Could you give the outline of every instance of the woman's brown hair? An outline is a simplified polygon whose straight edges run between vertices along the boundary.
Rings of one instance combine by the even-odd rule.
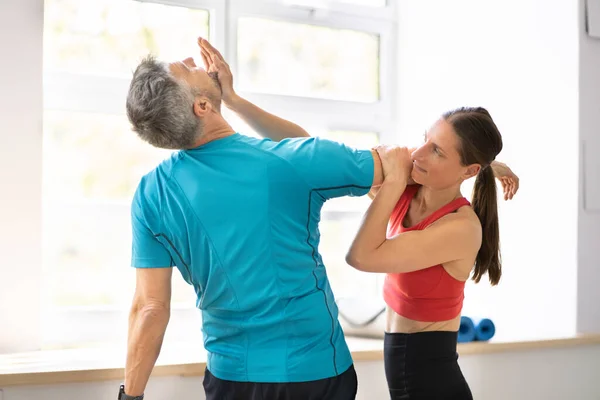
[[[476,178],[473,190],[471,204],[480,221],[482,228],[482,244],[476,258],[473,280],[478,283],[486,272],[492,285],[497,285],[501,277],[501,263],[496,185],[493,172],[490,165],[502,148],[502,137],[490,114],[486,109],[479,107],[464,107],[444,113],[443,117],[453,128],[460,140],[459,153],[463,165],[480,164],[481,168]]]

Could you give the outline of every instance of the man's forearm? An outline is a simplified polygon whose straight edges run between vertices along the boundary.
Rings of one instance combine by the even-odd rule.
[[[236,113],[239,117],[253,129],[262,136],[275,141],[279,141],[286,138],[299,137],[309,137],[310,135],[302,128],[296,124],[287,120],[278,117],[269,113],[250,102],[238,96],[237,96],[225,105]]]
[[[127,395],[134,396],[138,396],[143,394],[151,373],[159,354],[170,315],[169,309],[161,306],[147,306],[137,309],[132,309],[129,320],[129,325],[128,348],[125,372],[125,391]]]

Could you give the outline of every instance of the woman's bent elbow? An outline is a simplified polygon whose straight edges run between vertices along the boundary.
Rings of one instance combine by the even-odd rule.
[[[358,255],[356,251],[350,250],[346,255],[346,263],[354,268],[358,270],[363,271],[362,267],[363,267],[362,259],[359,254]]]

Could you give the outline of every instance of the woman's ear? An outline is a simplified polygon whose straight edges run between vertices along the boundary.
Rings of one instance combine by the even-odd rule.
[[[481,165],[479,164],[472,164],[467,167],[463,176],[463,180],[466,180],[478,175],[481,170]]]

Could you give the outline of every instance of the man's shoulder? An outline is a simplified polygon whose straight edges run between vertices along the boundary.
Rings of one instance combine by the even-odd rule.
[[[321,139],[317,137],[295,137],[285,138],[279,141],[273,141],[272,139],[247,135],[239,133],[240,142],[254,147],[266,148],[267,149],[284,148],[292,146],[297,146],[303,143],[308,143],[316,141]]]
[[[261,154],[268,158],[278,158],[282,160],[290,161],[294,158],[306,152],[307,146],[310,147],[310,143],[314,142],[316,138],[309,137],[286,138],[279,141],[274,141],[267,138],[259,138],[251,136],[240,135],[239,143],[244,147],[251,151]]]
[[[183,158],[183,153],[180,151],[175,151],[157,165],[152,169],[144,174],[141,178],[135,193],[135,197],[139,200],[152,198],[158,194],[160,188],[170,180],[176,167],[181,165],[179,161]]]

